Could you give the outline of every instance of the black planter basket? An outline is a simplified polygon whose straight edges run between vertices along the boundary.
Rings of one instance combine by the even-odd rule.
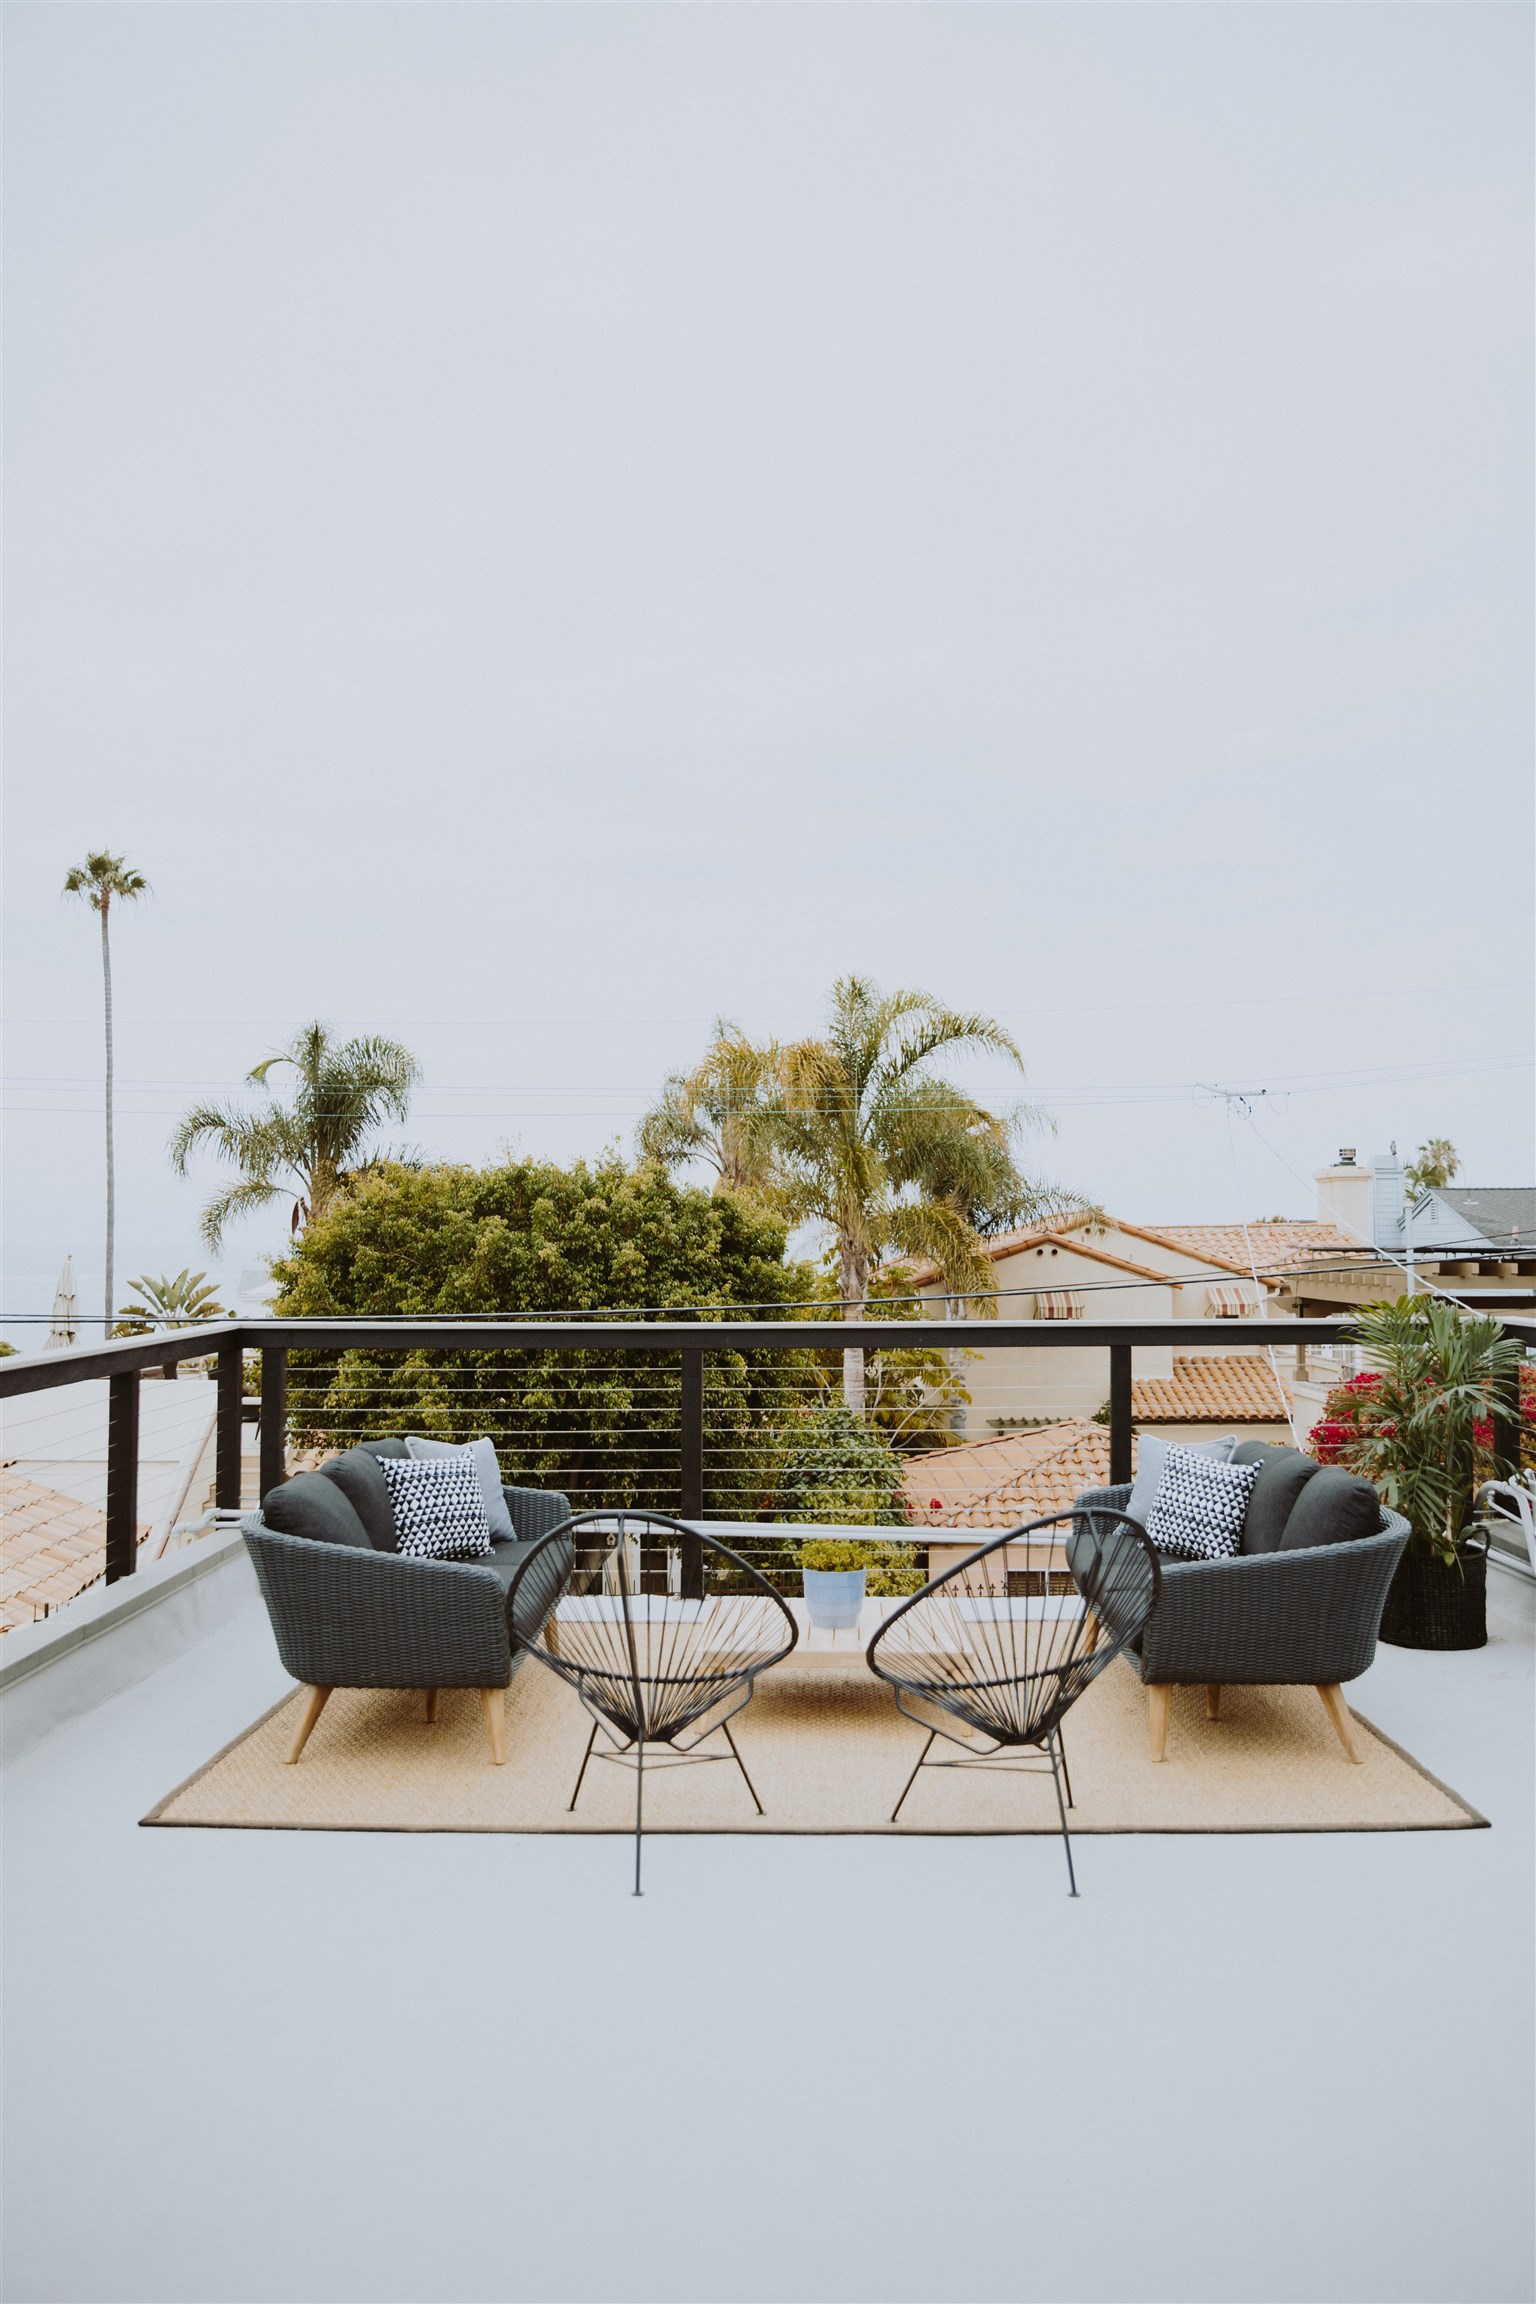
[[[1388,1590],[1379,1636],[1387,1644],[1424,1650],[1467,1650],[1486,1646],[1487,1547],[1484,1538],[1470,1538],[1463,1543],[1459,1566],[1448,1566],[1435,1556],[1405,1551]]]

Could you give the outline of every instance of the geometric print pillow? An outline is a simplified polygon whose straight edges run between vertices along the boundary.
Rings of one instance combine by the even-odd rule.
[[[1154,1547],[1174,1558],[1213,1560],[1236,1556],[1248,1503],[1260,1466],[1223,1464],[1188,1447],[1169,1447],[1162,1480],[1146,1526]]]
[[[485,1557],[492,1549],[485,1502],[473,1459],[465,1454],[425,1460],[376,1459],[389,1487],[395,1518],[400,1556],[430,1559]]]

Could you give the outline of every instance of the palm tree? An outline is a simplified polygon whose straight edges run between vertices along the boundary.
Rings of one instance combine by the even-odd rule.
[[[775,1043],[755,1047],[734,1024],[719,1018],[712,1045],[691,1073],[670,1075],[657,1104],[642,1120],[638,1134],[639,1153],[671,1170],[700,1158],[716,1171],[715,1191],[771,1196],[775,1173],[774,1137],[780,1053]]]
[[[1446,1138],[1433,1137],[1419,1147],[1416,1160],[1405,1165],[1404,1179],[1417,1195],[1444,1187],[1454,1180],[1460,1168],[1459,1156],[1453,1143]]]
[[[882,995],[869,981],[848,975],[832,987],[828,1034],[787,1047],[780,1060],[780,1106],[774,1133],[777,1164],[775,1199],[789,1221],[821,1220],[834,1234],[843,1318],[855,1322],[863,1316],[873,1269],[888,1251],[930,1259],[952,1292],[982,1299],[982,1310],[994,1309],[995,1273],[971,1214],[1003,1205],[1022,1209],[1037,1202],[1014,1165],[1011,1143],[1026,1112],[995,1113],[928,1069],[934,1057],[950,1048],[977,1047],[1005,1056],[1022,1071],[1022,1057],[1006,1028],[986,1016],[955,1011],[918,991]],[[865,1393],[863,1352],[844,1352],[844,1403],[862,1413]]]
[[[118,1313],[119,1333],[146,1333],[160,1326],[172,1330],[223,1316],[223,1309],[216,1299],[216,1291],[206,1272],[184,1268],[176,1276],[141,1276],[128,1284],[132,1293]]]
[[[226,1226],[237,1217],[286,1194],[293,1200],[292,1231],[320,1218],[352,1177],[382,1156],[366,1146],[382,1118],[404,1119],[420,1069],[401,1044],[374,1036],[341,1042],[318,1020],[300,1030],[285,1050],[258,1063],[247,1077],[251,1084],[268,1089],[268,1106],[250,1111],[231,1106],[199,1105],[186,1115],[171,1141],[170,1156],[177,1173],[185,1175],[192,1152],[207,1142],[242,1174],[204,1209],[200,1228],[209,1248],[217,1252]],[[268,1075],[282,1065],[293,1068],[298,1082],[291,1106],[281,1105],[271,1094]]]
[[[104,851],[87,853],[83,863],[69,870],[62,890],[65,895],[79,896],[97,912],[100,918],[104,991],[105,1053],[106,1231],[103,1339],[110,1333],[113,1314],[115,1233],[115,1170],[113,1117],[114,1050],[109,918],[113,898],[131,902],[148,892],[149,885],[141,874],[127,866],[124,858]]]

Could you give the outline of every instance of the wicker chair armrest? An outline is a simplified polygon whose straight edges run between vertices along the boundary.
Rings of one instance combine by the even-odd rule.
[[[1381,1531],[1372,1536],[1331,1545],[1200,1562],[1164,1561],[1160,1598],[1142,1638],[1140,1676],[1148,1683],[1329,1684],[1357,1678],[1372,1662],[1387,1590],[1408,1537],[1407,1523],[1385,1512]]]
[[[571,1516],[569,1499],[561,1493],[503,1484],[503,1492],[518,1540],[525,1542],[535,1541],[568,1520]]]
[[[432,1561],[290,1536],[271,1530],[257,1514],[242,1525],[284,1667],[299,1681],[324,1687],[505,1687],[512,1674],[505,1590],[494,1571],[468,1563]]]
[[[1128,1505],[1132,1491],[1132,1483],[1122,1483],[1114,1486],[1089,1489],[1079,1493],[1075,1501],[1078,1507],[1098,1506],[1123,1513]]]

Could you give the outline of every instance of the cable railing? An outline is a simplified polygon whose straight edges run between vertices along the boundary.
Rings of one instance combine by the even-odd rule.
[[[210,1426],[202,1481],[183,1509],[213,1526],[309,1463],[363,1439],[412,1430],[450,1441],[491,1433],[506,1481],[565,1493],[574,1509],[644,1507],[708,1525],[778,1575],[797,1567],[804,1537],[831,1532],[881,1541],[923,1565],[931,1551],[1062,1508],[1075,1488],[1129,1480],[1138,1426],[1190,1437],[1242,1423],[1283,1433],[1290,1397],[1279,1383],[1271,1410],[1233,1390],[1269,1370],[1291,1375],[1291,1350],[1332,1371],[1346,1364],[1355,1339],[1349,1318],[1269,1319],[1258,1328],[1221,1318],[1129,1323],[1057,1318],[991,1321],[492,1318],[233,1319],[137,1339],[0,1360],[0,1438],[26,1403],[30,1457],[78,1455],[72,1493],[100,1519],[98,1564],[109,1584],[135,1572],[148,1531],[140,1493],[147,1438],[168,1398],[142,1381],[195,1359],[214,1371],[199,1387]],[[1502,1465],[1519,1466],[1519,1400],[1513,1390],[1495,1418],[1494,1452]],[[1505,1319],[1506,1331],[1536,1346],[1536,1323]],[[257,1448],[242,1447],[242,1425],[254,1409]],[[856,1365],[844,1379],[846,1353],[863,1354],[861,1406]]]

